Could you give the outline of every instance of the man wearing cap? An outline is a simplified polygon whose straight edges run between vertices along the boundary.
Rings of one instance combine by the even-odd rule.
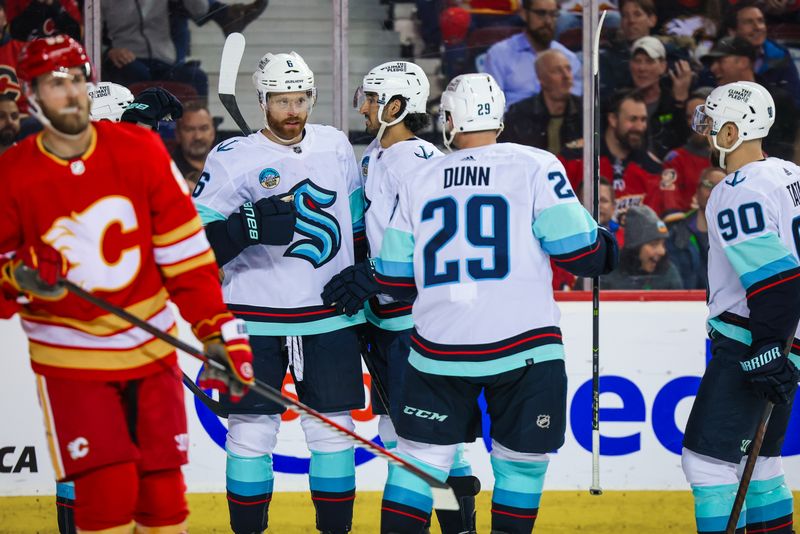
[[[683,118],[684,108],[689,95],[689,88],[692,81],[693,73],[688,62],[684,60],[677,61],[672,69],[668,67],[665,48],[661,41],[650,35],[636,39],[631,48],[630,70],[634,88],[638,89],[643,95],[648,111],[649,132],[648,147],[659,159],[663,158],[669,150],[681,145],[688,136],[689,130]]]
[[[769,91],[775,103],[776,111],[775,123],[771,129],[768,137],[764,139],[763,148],[768,155],[788,160],[793,160],[794,146],[797,131],[795,116],[797,109],[794,103],[794,99],[785,88],[777,84],[771,84],[755,73],[756,49],[742,37],[734,36],[721,38],[701,60],[714,76],[718,86],[739,81],[747,81],[760,83]]]

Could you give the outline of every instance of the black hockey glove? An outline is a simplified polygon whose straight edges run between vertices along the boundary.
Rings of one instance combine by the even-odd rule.
[[[283,201],[277,194],[270,197],[261,199],[255,203],[248,202],[241,206],[238,214],[232,215],[228,220],[228,232],[231,238],[243,248],[256,244],[273,245],[286,245],[290,243],[294,235],[296,216],[294,203]]]
[[[763,346],[756,350],[750,358],[740,363],[746,378],[758,393],[776,405],[785,404],[791,401],[794,392],[800,380],[800,372],[783,352],[783,344],[776,342]]]
[[[335,306],[338,312],[351,316],[357,313],[368,299],[380,293],[379,287],[374,278],[372,266],[369,259],[346,268],[332,278],[324,287],[321,296],[326,306]]]
[[[164,120],[176,120],[183,115],[183,107],[180,101],[168,91],[160,87],[150,87],[141,92],[122,114],[121,121],[136,123],[145,125],[153,130],[157,130],[159,121]]]

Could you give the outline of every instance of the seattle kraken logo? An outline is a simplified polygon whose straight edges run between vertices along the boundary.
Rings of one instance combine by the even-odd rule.
[[[295,185],[290,191],[294,196],[297,213],[297,217],[295,231],[307,237],[294,242],[283,255],[308,260],[317,269],[332,259],[338,253],[341,243],[341,232],[337,220],[330,214],[322,209],[332,206],[338,197],[336,192],[323,189],[316,186],[311,180],[307,179]]]

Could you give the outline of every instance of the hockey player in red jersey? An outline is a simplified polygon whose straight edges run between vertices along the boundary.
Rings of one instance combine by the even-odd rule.
[[[171,346],[68,293],[56,283],[61,276],[173,335],[177,328],[167,300],[172,300],[206,346],[218,345],[238,380],[204,372],[200,385],[243,394],[239,384],[252,382],[252,354],[242,324],[228,312],[222,300],[214,257],[182,179],[157,136],[133,124],[89,123],[89,101],[86,86],[91,64],[80,44],[64,35],[29,42],[20,55],[18,73],[33,112],[45,127],[43,132],[16,145],[1,156],[0,213],[4,221],[0,231],[0,286],[4,299],[23,303],[19,310],[22,325],[29,339],[30,355],[44,417],[50,453],[57,478],[75,482],[75,521],[79,532],[141,532],[184,533],[188,514],[180,466],[187,462],[186,418],[176,353]]]

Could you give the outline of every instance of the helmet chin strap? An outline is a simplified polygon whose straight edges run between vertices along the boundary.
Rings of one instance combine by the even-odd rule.
[[[70,140],[80,140],[83,133],[75,134],[70,134],[60,130],[47,118],[34,93],[30,91],[25,93],[29,104],[29,110],[34,117],[41,123],[43,127],[50,130],[55,133],[55,134]]]
[[[720,146],[717,141],[717,135],[712,135],[712,143],[714,147],[719,153],[719,167],[723,169],[727,170],[725,163],[726,155],[736,149],[741,145],[743,141],[743,137],[738,137],[735,143],[729,148],[724,148]]]
[[[378,120],[381,125],[376,135],[376,139],[377,139],[379,143],[387,127],[392,126],[401,122],[405,117],[408,113],[407,109],[402,112],[396,119],[390,122],[385,122],[383,119],[383,112],[386,104],[380,104],[378,110]]]

